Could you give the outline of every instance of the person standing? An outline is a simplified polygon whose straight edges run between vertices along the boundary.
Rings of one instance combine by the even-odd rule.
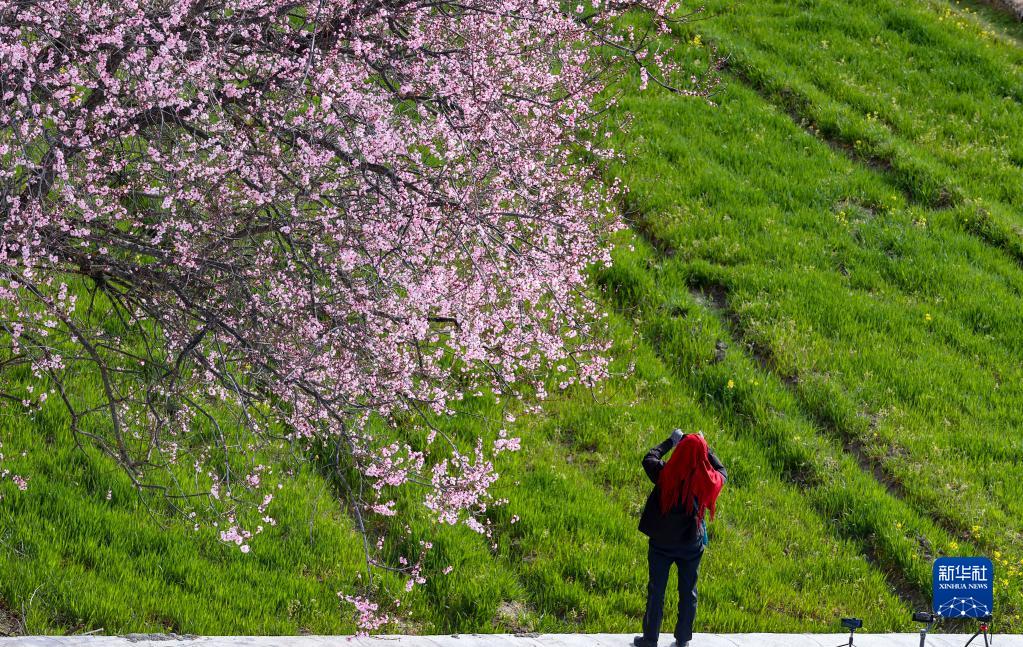
[[[643,635],[634,638],[635,647],[656,647],[661,628],[665,593],[671,565],[675,564],[678,569],[679,603],[678,618],[674,633],[678,647],[688,647],[696,613],[698,568],[707,542],[705,514],[708,509],[713,520],[718,496],[727,477],[727,472],[718,458],[709,448],[702,433],[685,434],[676,428],[668,439],[651,449],[643,459],[642,466],[654,486],[646,501],[638,529],[649,537],[648,557],[649,573],[646,610],[643,620]],[[670,450],[672,455],[666,462],[661,458]]]

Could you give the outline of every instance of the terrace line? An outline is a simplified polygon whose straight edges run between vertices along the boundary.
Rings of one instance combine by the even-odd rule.
[[[633,634],[471,634],[428,636],[375,636],[369,637],[327,636],[288,636],[176,637],[153,634],[129,634],[125,636],[30,636],[0,638],[0,647],[631,647]],[[849,634],[785,634],[751,633],[747,634],[694,634],[692,647],[834,647],[848,644]],[[919,647],[918,633],[880,634],[858,634],[855,639],[856,647]],[[931,647],[962,647],[970,636],[962,634],[930,634],[926,644]],[[1023,635],[996,635],[994,641],[999,647],[1023,647]],[[671,634],[662,634],[659,645],[669,647],[673,641]]]

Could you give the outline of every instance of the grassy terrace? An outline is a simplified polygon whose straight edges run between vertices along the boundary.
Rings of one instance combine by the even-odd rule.
[[[785,426],[799,423],[832,451],[813,450],[809,469],[796,475],[813,483],[807,494],[834,488],[827,502],[842,500],[836,532],[860,538],[881,566],[911,588],[927,591],[926,561],[935,554],[987,552],[998,562],[1001,609],[1019,622],[1021,552],[1021,351],[1020,302],[1023,178],[1018,151],[1023,122],[1020,28],[1003,29],[974,11],[941,3],[803,3],[748,2],[710,8],[719,14],[698,28],[731,56],[731,81],[718,110],[651,96],[634,96],[626,106],[639,117],[629,141],[640,161],[618,171],[634,190],[637,228],[651,249],[644,256],[663,304],[653,318],[678,310],[684,320],[693,303],[715,314],[721,330],[712,334],[727,340],[746,358],[735,367],[734,389],[720,390],[728,369],[689,369],[689,378],[714,402],[743,417],[768,450],[808,434],[773,434],[771,415],[784,414]],[[663,323],[650,334],[668,335],[683,323]],[[784,395],[754,384],[778,384]],[[701,345],[683,358],[698,361]]]
[[[638,464],[643,452],[675,427],[704,431],[731,472],[703,568],[699,627],[716,631],[836,630],[839,614],[859,614],[872,632],[910,629],[909,610],[926,604],[933,556],[986,553],[996,560],[1000,628],[1023,631],[1023,325],[1023,27],[984,7],[933,0],[712,1],[709,19],[687,26],[677,38],[715,43],[730,59],[717,107],[652,91],[627,93],[623,105],[635,116],[631,132],[617,141],[631,161],[609,171],[629,185],[631,229],[619,239],[616,266],[594,277],[612,318],[619,375],[593,393],[577,389],[556,395],[540,415],[522,415],[514,425],[525,450],[499,458],[500,493],[513,501],[493,514],[500,527],[497,551],[467,529],[444,529],[431,559],[457,570],[414,591],[401,605],[412,613],[405,631],[628,631],[639,627],[645,588],[645,540],[635,529],[647,484]],[[37,418],[3,417],[7,445],[30,452],[16,466],[33,477],[29,492],[0,501],[0,630],[27,626],[29,631],[348,632],[354,628],[334,594],[353,583],[360,558],[358,540],[321,476],[304,473],[273,508],[281,523],[244,554],[140,504],[124,479],[107,461],[69,448],[65,420],[49,407]],[[495,433],[493,402],[476,401],[469,415],[445,423],[467,437]],[[428,520],[416,518],[412,527],[425,533]],[[707,56],[694,45],[686,56]]]

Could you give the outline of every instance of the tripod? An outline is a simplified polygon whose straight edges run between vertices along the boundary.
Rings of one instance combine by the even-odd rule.
[[[917,622],[924,623],[924,625],[920,630],[920,647],[925,647],[927,634],[935,622],[938,620],[939,616],[931,612],[917,612],[913,614],[913,620]]]
[[[856,630],[862,627],[863,623],[861,619],[855,618],[841,618],[841,626],[850,630],[849,640],[847,646],[844,642],[836,647],[854,647],[854,635]]]
[[[969,647],[979,636],[983,636],[983,641],[984,647],[991,647],[993,640],[992,634],[989,633],[992,616],[988,615],[982,617],[976,618],[979,622],[978,629],[965,644],[964,647]],[[924,624],[920,631],[920,647],[925,647],[927,634],[934,624],[942,616],[929,612],[918,612],[913,614],[913,620]]]
[[[969,647],[972,642],[979,636],[983,636],[984,646],[989,647],[992,643],[993,639],[989,634],[989,627],[992,617],[991,615],[978,618],[979,624],[977,631],[973,635],[966,643],[964,647]]]

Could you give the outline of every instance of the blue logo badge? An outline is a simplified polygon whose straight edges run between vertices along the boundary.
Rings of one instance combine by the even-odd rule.
[[[986,557],[943,557],[935,560],[932,573],[933,579],[933,611],[941,617],[956,617],[985,618],[993,615],[993,593],[994,571],[992,562]]]

